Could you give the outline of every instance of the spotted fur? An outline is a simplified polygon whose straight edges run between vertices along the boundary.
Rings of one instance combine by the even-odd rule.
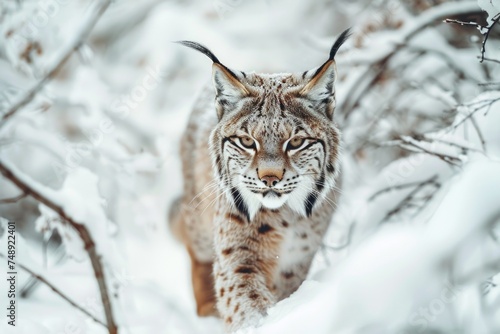
[[[228,69],[206,48],[194,42],[180,42],[204,53],[214,61],[213,76],[215,91],[208,89],[201,95],[193,111],[181,144],[184,179],[184,196],[172,207],[171,226],[185,244],[192,259],[192,279],[199,315],[220,315],[229,331],[257,324],[269,307],[294,292],[306,278],[313,258],[329,225],[334,209],[338,186],[340,133],[333,119],[335,104],[335,53],[348,36],[347,30],[339,38],[332,48],[329,59],[320,67],[300,74],[264,74],[246,73]]]

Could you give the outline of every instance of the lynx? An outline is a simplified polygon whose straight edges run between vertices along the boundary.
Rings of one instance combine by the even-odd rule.
[[[233,70],[223,65],[211,51],[198,43],[183,41],[179,43],[202,52],[213,61],[213,82],[215,89],[204,90],[195,106],[181,142],[184,184],[184,195],[171,207],[170,218],[171,228],[186,246],[192,265],[192,280],[198,315],[203,316],[216,315],[222,318],[228,332],[257,324],[271,306],[296,291],[307,275],[313,259],[332,218],[338,191],[340,132],[333,120],[335,105],[334,81],[336,77],[335,54],[349,36],[349,29],[341,34],[332,47],[327,61],[318,68],[298,74],[257,74]]]

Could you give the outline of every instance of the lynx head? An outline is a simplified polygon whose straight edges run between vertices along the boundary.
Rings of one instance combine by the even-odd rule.
[[[333,120],[335,105],[335,93],[334,84],[336,73],[334,57],[338,49],[348,37],[350,30],[346,30],[339,37],[331,49],[328,60],[320,67],[298,74],[264,74],[246,73],[230,69],[221,63],[207,48],[192,42],[179,42],[206,54],[213,62],[213,81],[215,88],[215,107],[219,121],[210,138],[210,144],[215,172],[230,202],[244,215],[251,220],[261,207],[276,209],[286,205],[303,216],[309,216],[334,186],[338,168],[338,160],[340,133]]]

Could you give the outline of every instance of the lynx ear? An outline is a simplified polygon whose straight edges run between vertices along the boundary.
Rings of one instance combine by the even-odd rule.
[[[324,112],[329,119],[333,119],[333,115],[335,106],[335,91],[334,84],[336,77],[336,66],[334,58],[338,50],[350,35],[350,29],[347,29],[339,36],[330,50],[329,59],[322,65],[318,68],[304,73],[303,77],[307,82],[301,90],[299,94],[313,102],[313,106],[320,112]]]
[[[238,102],[238,100],[250,94],[248,90],[241,81],[241,76],[245,75],[242,71],[240,76],[238,76],[235,71],[231,70],[221,63],[217,57],[207,48],[199,43],[188,41],[178,41],[178,43],[196,50],[204,54],[213,61],[213,80],[216,92],[216,106],[218,118],[221,119],[225,111],[231,109],[232,105]]]
[[[218,118],[221,119],[227,109],[229,110],[242,98],[251,94],[250,93],[243,83],[242,85],[239,77],[232,71],[220,63],[213,63],[213,81],[216,92],[216,106]]]

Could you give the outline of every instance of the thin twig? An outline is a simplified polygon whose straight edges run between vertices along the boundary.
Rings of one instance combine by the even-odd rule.
[[[486,115],[489,111],[489,110],[493,104],[500,100],[500,98],[494,98],[496,99],[485,100],[481,100],[475,103],[470,104],[469,106],[476,104],[483,103],[483,104],[479,106],[474,109],[462,119],[458,122],[452,126],[454,130],[455,129],[460,125],[470,118],[476,113],[486,107],[488,107],[487,111],[485,113]]]
[[[442,21],[446,23],[453,23],[458,24],[462,26],[466,25],[467,26],[481,27],[478,23],[474,22],[466,22],[454,19],[446,19]]]
[[[480,62],[481,64],[484,60],[484,58],[486,50],[486,43],[489,37],[490,32],[492,31],[494,26],[497,24],[500,19],[500,13],[497,13],[494,17],[492,23],[488,26],[486,28],[487,30],[485,34],[484,33],[484,38],[482,44],[481,51],[481,55]]]
[[[73,306],[91,318],[96,322],[100,324],[105,327],[108,327],[105,323],[98,319],[89,312],[72,300],[56,287],[45,279],[45,278],[38,274],[34,272],[16,260],[16,265],[20,268],[25,271],[37,280],[46,285],[54,292]],[[6,259],[6,256],[0,252],[0,257]]]
[[[32,187],[26,181],[28,177],[19,173],[5,161],[0,161],[0,173],[2,174],[24,192],[51,209],[61,217],[63,222],[66,222],[77,231],[84,244],[92,265],[96,279],[98,284],[102,302],[106,317],[107,325],[109,334],[117,334],[118,330],[113,317],[112,305],[110,301],[106,280],[100,255],[97,254],[95,244],[85,225],[76,221],[64,211],[63,207],[49,198],[52,196],[46,196],[40,191],[40,187]]]
[[[471,116],[470,119],[473,126],[476,131],[476,132],[481,143],[482,148],[484,153],[487,153],[486,142],[483,135],[481,130],[474,116]]]
[[[404,189],[410,187],[417,186],[423,184],[433,183],[437,180],[437,175],[435,175],[430,178],[426,180],[422,181],[414,182],[387,187],[380,190],[374,193],[368,200],[370,202],[372,201],[379,196],[385,193],[395,190],[399,190]]]
[[[472,147],[464,146],[454,142],[448,141],[444,139],[436,137],[432,137],[424,135],[425,138],[431,141],[439,142],[451,146],[461,149],[463,151],[471,151],[481,153],[483,153],[483,150],[477,149]]]
[[[500,64],[500,60],[490,58],[484,57],[483,56],[483,60],[489,61],[493,62],[498,63]]]
[[[49,81],[50,81],[71,56],[73,52],[79,49],[87,38],[101,16],[110,4],[110,0],[102,0],[95,11],[94,15],[91,15],[90,19],[84,24],[82,29],[71,45],[62,55],[42,79],[30,89],[8,108],[7,112],[4,114],[0,120],[0,129],[5,123],[11,117],[23,107],[28,104],[45,85]]]
[[[431,8],[422,13],[416,20],[418,24],[409,24],[397,33],[403,33],[400,37],[401,43],[394,45],[393,49],[389,51],[384,55],[376,59],[377,60],[367,65],[363,74],[359,76],[360,81],[363,81],[363,78],[369,78],[373,81],[382,75],[388,67],[388,63],[396,54],[405,49],[404,46],[406,44],[421,32],[430,26],[450,16],[454,16],[467,13],[470,14],[482,13],[472,0],[468,5],[457,9],[453,3],[445,3]],[[348,96],[342,100],[337,108],[343,111],[343,121],[347,122],[353,110],[358,106],[359,102],[369,89],[365,89],[361,82],[357,82]],[[364,94],[358,94],[352,98],[353,91],[359,89],[360,87],[364,88]],[[377,71],[374,75],[370,75],[374,70]]]
[[[478,83],[479,86],[489,86],[496,85],[500,85],[500,82],[486,82],[484,83]]]
[[[449,23],[454,23],[462,25],[473,26],[477,28],[481,31],[482,29],[486,29],[486,33],[485,31],[484,36],[481,46],[481,50],[480,63],[481,63],[485,60],[486,44],[489,37],[489,35],[491,31],[498,22],[500,19],[500,13],[497,13],[493,18],[492,22],[490,25],[486,26],[485,27],[475,22],[465,22],[457,20],[451,19],[445,19],[444,22]]]
[[[14,197],[2,199],[0,200],[0,204],[10,204],[15,203],[20,200],[26,197],[27,195],[26,193],[22,193],[19,195]]]
[[[400,212],[404,209],[409,207],[414,206],[411,202],[416,196],[425,186],[430,185],[434,186],[437,190],[441,187],[440,183],[436,182],[437,176],[436,174],[432,178],[422,182],[415,187],[396,207],[388,212],[380,222],[379,225],[389,220],[393,216]],[[420,212],[433,197],[435,193],[432,193],[423,198],[424,202],[420,206],[416,213]]]
[[[432,46],[426,47],[415,45],[410,44],[406,43],[408,44],[404,44],[407,50],[414,52],[418,52],[421,54],[432,54],[436,56],[441,58],[449,67],[457,73],[457,76],[461,77],[466,78],[474,82],[478,81],[477,79],[469,75],[469,73],[460,68],[456,62],[449,55],[442,51],[438,49],[433,49]]]
[[[462,161],[459,157],[440,152],[433,151],[421,145],[420,144],[421,140],[408,136],[401,136],[399,140],[395,140],[380,145],[391,146],[398,146],[403,149],[407,150],[413,153],[426,153],[435,156],[444,161],[452,165],[457,166],[461,165]]]

